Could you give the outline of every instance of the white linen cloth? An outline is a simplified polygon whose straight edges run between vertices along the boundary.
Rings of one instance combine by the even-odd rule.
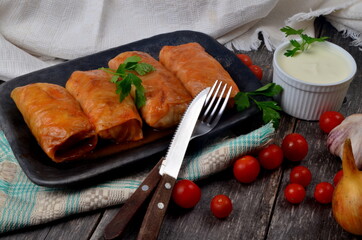
[[[37,70],[67,60],[91,54],[103,50],[153,36],[158,34],[180,30],[192,30],[206,33],[216,39],[227,47],[247,51],[257,49],[262,42],[258,37],[260,33],[268,49],[272,50],[283,40],[284,36],[278,29],[288,24],[294,27],[303,28],[310,34],[314,33],[313,22],[314,18],[321,15],[325,15],[337,29],[354,38],[353,45],[362,46],[362,0],[356,0],[218,0],[138,0],[134,1],[116,0],[85,0],[81,1],[67,0],[0,0],[0,80],[8,80],[23,74]]]

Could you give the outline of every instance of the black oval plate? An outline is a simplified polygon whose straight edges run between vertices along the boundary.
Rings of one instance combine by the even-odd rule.
[[[0,105],[0,121],[2,128],[21,167],[30,180],[39,185],[51,187],[69,186],[76,183],[85,182],[105,174],[113,170],[117,170],[135,163],[140,163],[153,156],[166,150],[172,137],[166,137],[136,148],[91,161],[76,161],[69,164],[57,164],[49,159],[39,146],[29,130],[15,104],[10,97],[10,93],[14,88],[36,82],[46,82],[58,84],[64,86],[73,71],[78,70],[85,71],[107,66],[109,60],[113,58],[121,52],[134,50],[147,52],[157,59],[160,49],[166,45],[177,45],[192,42],[198,42],[205,48],[207,52],[220,62],[237,84],[241,91],[251,91],[261,87],[261,83],[252,73],[234,54],[208,35],[202,33],[190,31],[178,31],[159,35],[77,59],[21,76],[4,83],[0,85],[1,100]],[[252,107],[242,112],[230,111],[225,113],[219,124],[213,131],[201,138],[209,138],[211,134],[215,134],[227,128],[231,127],[257,113],[256,107]]]

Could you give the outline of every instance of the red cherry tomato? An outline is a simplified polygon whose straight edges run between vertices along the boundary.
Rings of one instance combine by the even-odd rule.
[[[262,167],[269,170],[277,168],[282,164],[283,160],[283,153],[282,149],[278,146],[274,144],[271,144],[259,152],[258,158]]]
[[[201,191],[199,187],[193,182],[189,180],[179,180],[175,185],[172,194],[172,198],[174,202],[178,205],[183,208],[191,208],[195,206],[199,201],[201,197]]]
[[[303,186],[299,184],[295,183],[290,183],[292,184],[288,184],[284,191],[285,198],[291,203],[296,204],[301,203],[304,199],[306,195],[306,192]]]
[[[282,148],[284,155],[288,160],[293,161],[300,161],[304,159],[308,152],[308,144],[304,137],[301,135],[297,133],[292,133],[287,135],[286,135],[283,140],[281,148]]]
[[[327,182],[322,182],[318,184],[317,184],[315,188],[314,194],[314,198],[315,198],[317,202],[325,204],[330,203],[332,200],[334,189],[333,185]]]
[[[250,69],[259,80],[262,80],[263,72],[262,68],[256,65],[250,65],[249,67]]]
[[[252,156],[247,155],[239,159],[234,163],[233,170],[234,175],[237,180],[243,183],[249,183],[255,181],[260,171],[260,165],[257,159]]]
[[[343,176],[343,170],[339,170],[334,177],[333,182],[334,182],[334,186],[337,186],[338,182],[340,181]]]
[[[341,113],[334,111],[329,111],[325,112],[320,116],[319,123],[320,128],[326,133],[328,133],[334,128],[340,124],[345,118]]]
[[[212,200],[210,206],[212,212],[215,217],[220,218],[225,218],[230,215],[230,214],[232,210],[232,203],[228,196],[224,195],[216,195]]]
[[[238,54],[236,55],[246,66],[250,66],[253,65],[252,60],[248,55],[244,54]]]
[[[303,166],[297,166],[293,168],[290,173],[290,182],[293,183],[297,183],[305,187],[309,185],[312,179],[312,175],[309,169]]]

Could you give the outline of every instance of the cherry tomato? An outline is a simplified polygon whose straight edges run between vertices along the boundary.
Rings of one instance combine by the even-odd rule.
[[[260,171],[260,165],[257,159],[252,156],[247,155],[242,157],[235,162],[233,167],[233,171],[235,178],[239,181],[243,183],[249,183],[255,181]]]
[[[250,66],[253,65],[252,60],[248,55],[244,54],[238,54],[236,55],[246,66]]]
[[[281,147],[286,158],[291,161],[300,161],[304,159],[308,152],[308,144],[304,137],[301,135],[297,133],[292,133],[285,136],[282,142],[282,146]]]
[[[199,187],[193,182],[189,180],[179,180],[175,185],[172,194],[172,198],[174,202],[178,205],[183,208],[191,208],[195,206],[199,201],[201,197],[201,191]]]
[[[250,69],[255,75],[259,80],[262,80],[263,72],[262,68],[258,67],[260,66],[254,65],[250,65],[249,67]]]
[[[305,187],[309,185],[312,179],[312,175],[309,169],[303,166],[297,166],[293,168],[290,173],[290,182],[293,183],[297,183]]]
[[[221,194],[222,195],[216,195],[212,200],[210,206],[212,212],[215,217],[220,218],[225,218],[230,215],[230,214],[232,210],[232,203],[229,197]]]
[[[317,184],[315,188],[314,194],[314,198],[315,198],[317,202],[325,204],[330,203],[332,200],[334,189],[333,185],[327,182],[322,182],[318,184]]]
[[[334,186],[337,186],[338,182],[340,181],[343,176],[343,170],[339,170],[334,177],[333,182],[334,182]]]
[[[306,192],[303,186],[299,184],[295,183],[290,183],[292,184],[288,184],[284,191],[285,198],[291,203],[296,204],[301,203],[304,199],[306,195]]]
[[[341,113],[334,111],[329,111],[325,112],[320,116],[319,123],[320,128],[326,133],[328,133],[334,128],[340,124],[345,118]]]
[[[282,163],[284,158],[282,149],[278,146],[274,144],[271,144],[259,152],[258,158],[260,162],[260,164],[263,168],[271,170],[272,169],[278,168]]]

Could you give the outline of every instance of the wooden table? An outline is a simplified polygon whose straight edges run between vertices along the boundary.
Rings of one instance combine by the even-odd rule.
[[[283,191],[288,183],[290,170],[296,165],[286,161],[279,169],[272,171],[262,170],[256,182],[249,184],[239,183],[233,176],[231,169],[226,170],[204,180],[197,182],[202,191],[202,199],[195,208],[190,210],[181,210],[171,203],[169,208],[158,239],[199,239],[332,239],[362,239],[345,232],[335,221],[332,215],[331,204],[324,205],[316,202],[313,197],[314,186],[324,180],[332,183],[334,175],[341,167],[341,162],[339,158],[330,154],[326,146],[327,135],[320,130],[317,121],[302,121],[283,114],[280,126],[273,142],[281,145],[281,140],[287,133],[296,132],[304,135],[309,144],[309,152],[306,158],[300,164],[308,167],[313,175],[312,183],[307,187],[307,195],[304,201],[298,205],[289,204],[284,198]],[[0,240],[11,239],[47,239],[51,240],[60,239],[102,239],[103,229],[118,211],[119,207],[116,207],[73,216],[50,223],[0,235]],[[362,111],[362,52],[358,48],[349,46],[351,39],[345,39],[328,23],[323,18],[316,21],[316,32],[318,36],[330,36],[329,40],[341,46],[353,55],[359,68],[356,76],[350,87],[341,111],[345,116]],[[218,194],[227,194],[232,200],[234,209],[230,216],[222,221],[212,216],[209,207],[212,197]],[[265,84],[272,81],[272,54],[263,45],[258,51],[248,52],[255,63],[263,68],[264,74],[262,82]],[[132,239],[136,237],[141,218],[138,217],[122,239]],[[238,133],[245,133],[255,128],[255,124],[249,122],[240,125],[238,129],[233,129]]]

